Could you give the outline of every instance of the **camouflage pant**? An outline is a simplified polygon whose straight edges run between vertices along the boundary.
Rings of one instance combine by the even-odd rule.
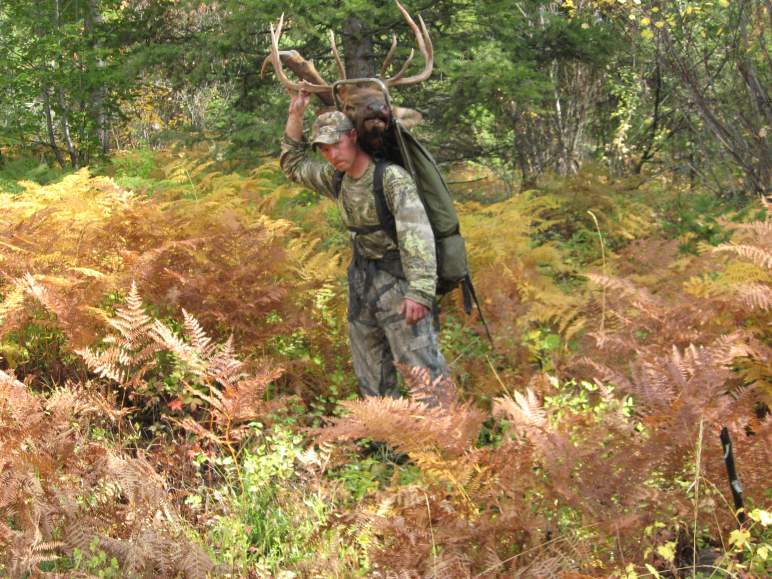
[[[376,268],[372,261],[352,264],[349,269],[349,333],[354,369],[357,376],[361,396],[377,396],[400,397],[395,362],[410,368],[423,368],[427,370],[431,379],[450,376],[445,359],[439,351],[437,333],[434,322],[435,313],[431,312],[416,324],[408,325],[399,310],[408,286],[407,281],[399,278],[387,271]]]

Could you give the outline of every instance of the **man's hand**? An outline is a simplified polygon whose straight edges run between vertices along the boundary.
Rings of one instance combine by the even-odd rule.
[[[310,102],[311,94],[302,90],[295,94],[291,94],[291,98],[289,108],[289,115],[296,115],[303,116]]]
[[[408,298],[405,298],[402,303],[400,309],[400,313],[404,316],[406,321],[409,325],[413,325],[425,317],[429,312],[429,308]]]
[[[303,136],[303,119],[305,111],[310,102],[310,93],[302,90],[297,93],[290,91],[291,98],[289,108],[287,121],[285,129],[285,134],[292,139],[298,141],[302,140]]]

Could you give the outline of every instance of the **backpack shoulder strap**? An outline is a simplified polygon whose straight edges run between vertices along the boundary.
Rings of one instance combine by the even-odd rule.
[[[335,171],[333,178],[333,196],[336,200],[340,195],[344,173],[343,171]]]
[[[386,168],[393,163],[385,160],[377,160],[374,171],[373,182],[373,190],[376,209],[382,229],[385,231],[396,241],[397,236],[395,219],[387,204],[384,189],[384,173]]]
[[[359,234],[368,234],[377,231],[384,230],[396,243],[397,239],[396,226],[394,217],[390,210],[386,201],[383,184],[384,171],[391,163],[388,161],[379,159],[375,162],[375,166],[373,178],[373,193],[376,212],[378,216],[379,224],[374,226],[356,227],[348,227],[349,231]],[[333,188],[335,200],[339,197],[341,190],[344,172],[336,172],[333,181]]]

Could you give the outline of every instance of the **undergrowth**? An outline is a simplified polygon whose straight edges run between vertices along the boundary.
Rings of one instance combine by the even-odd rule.
[[[464,316],[458,295],[442,300],[442,345],[461,393],[438,408],[426,407],[421,394],[436,388],[421,371],[405,371],[406,399],[358,401],[346,343],[345,232],[331,203],[285,182],[274,161],[251,168],[226,159],[215,144],[200,143],[194,148],[122,153],[97,176],[86,170],[55,176],[23,163],[6,168],[0,177],[3,228],[0,237],[0,357],[0,572],[14,577],[46,572],[90,576],[376,577],[579,576],[766,576],[770,570],[770,341],[772,231],[764,202],[735,208],[661,180],[615,180],[589,173],[512,195],[465,193],[460,212],[476,284],[495,343],[488,345],[477,319]],[[728,427],[746,499],[745,513],[735,512],[718,437],[721,427]]]

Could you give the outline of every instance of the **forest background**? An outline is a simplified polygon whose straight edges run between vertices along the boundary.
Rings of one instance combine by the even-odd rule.
[[[358,401],[346,341],[346,233],[332,203],[285,181],[276,161],[289,98],[272,73],[260,75],[269,47],[268,25],[285,12],[284,48],[295,48],[331,80],[338,77],[326,34],[336,32],[349,76],[374,75],[397,34],[397,63],[406,59],[414,39],[392,1],[1,0],[0,5],[0,294],[0,574],[88,576],[419,577],[566,576],[768,576],[770,572],[770,337],[772,227],[769,223],[772,5],[766,0],[682,1],[618,0],[406,2],[407,10],[424,18],[435,46],[434,74],[419,86],[395,90],[392,98],[424,115],[415,132],[438,158],[457,200],[473,273],[496,347],[452,294],[442,300],[442,344],[461,396],[438,410],[420,402],[427,377],[405,368],[405,399]],[[747,506],[736,510],[718,432],[728,428]]]

